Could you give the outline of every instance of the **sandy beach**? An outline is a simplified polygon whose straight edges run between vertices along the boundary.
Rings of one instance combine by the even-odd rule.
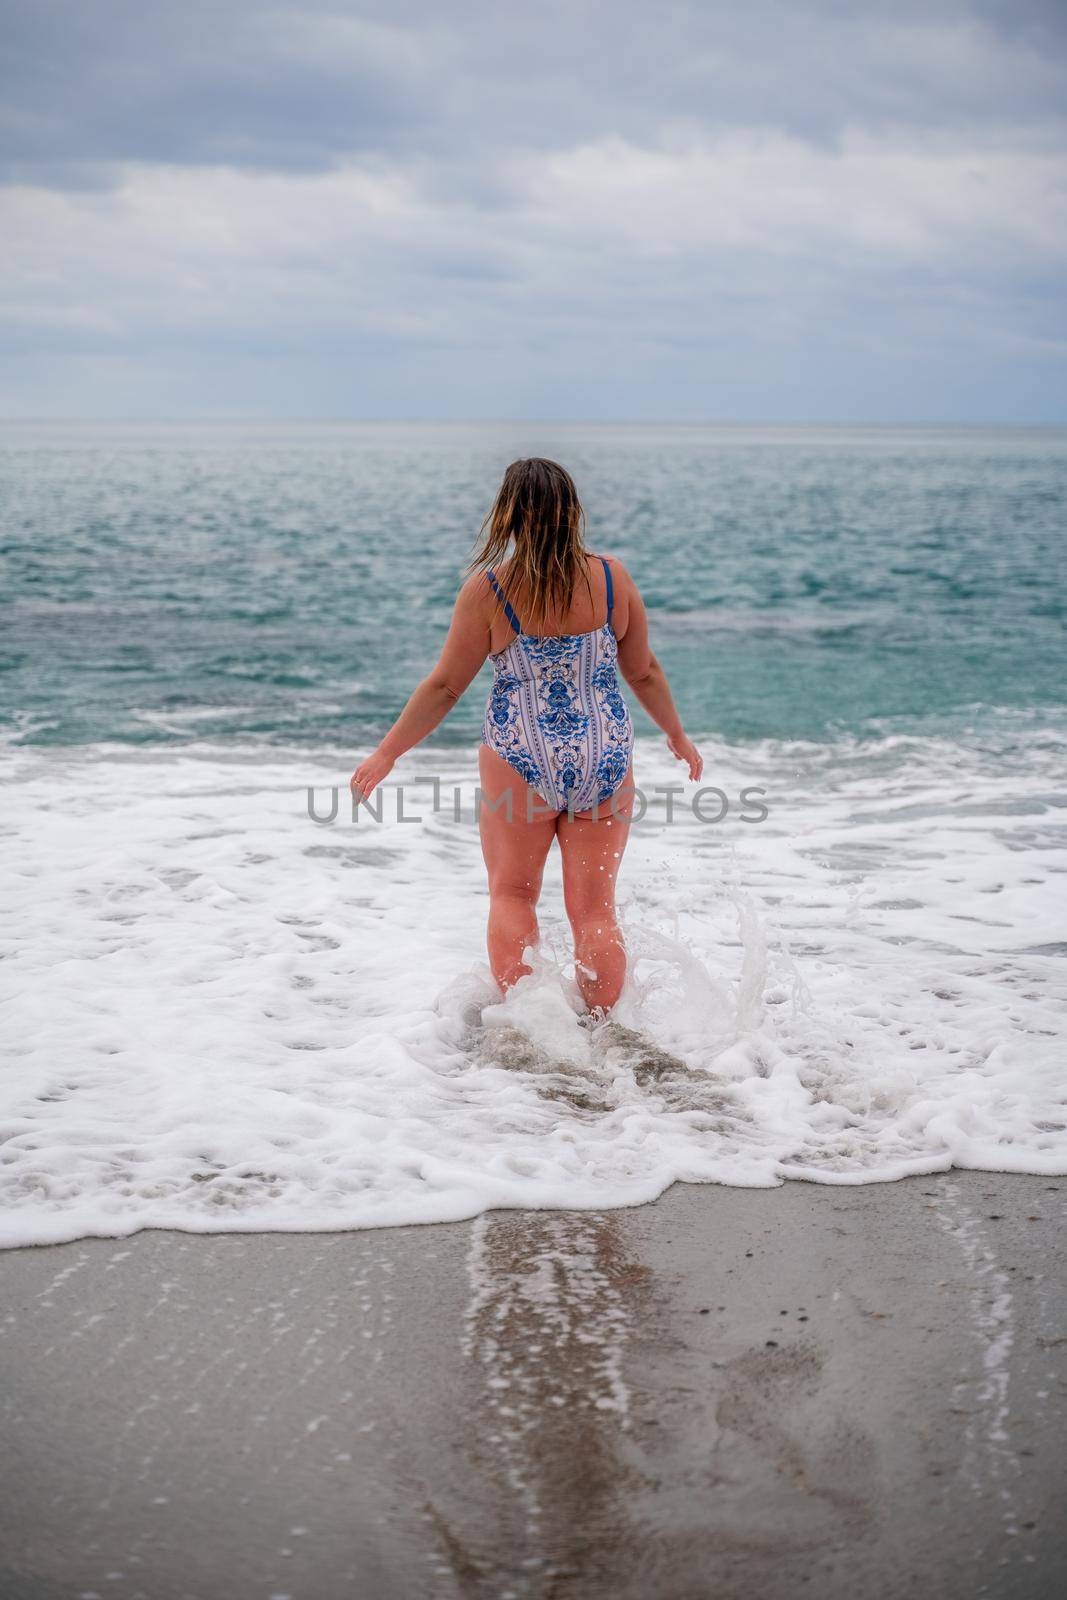
[[[827,1596],[1046,1597],[1067,1585],[1063,1442],[1067,1313],[1063,1292],[1061,1179],[957,1172],[862,1188],[792,1184],[773,1190],[676,1185],[651,1206],[604,1212],[491,1212],[473,1222],[343,1233],[201,1236],[159,1231],[11,1251],[3,1255],[3,1592],[5,1599],[294,1600],[605,1596],[774,1600],[807,1592]]]

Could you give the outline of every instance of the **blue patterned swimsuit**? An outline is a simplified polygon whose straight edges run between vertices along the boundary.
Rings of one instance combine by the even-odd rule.
[[[491,568],[486,575],[518,637],[492,657],[494,677],[483,725],[483,742],[503,758],[548,804],[559,810],[583,811],[610,799],[622,783],[630,766],[634,736],[629,710],[621,694],[616,669],[617,643],[612,626],[613,586],[609,563],[601,556],[606,576],[608,612],[604,626],[581,634],[543,637],[525,635]]]

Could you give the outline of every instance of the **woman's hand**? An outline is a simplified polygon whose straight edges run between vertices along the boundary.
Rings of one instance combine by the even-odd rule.
[[[357,800],[368,798],[376,786],[381,783],[392,769],[394,761],[382,755],[380,749],[375,751],[360,764],[350,781],[350,789]]]
[[[699,781],[703,770],[703,758],[692,741],[682,734],[676,738],[668,737],[667,742],[669,750],[675,758],[688,764],[690,780]]]

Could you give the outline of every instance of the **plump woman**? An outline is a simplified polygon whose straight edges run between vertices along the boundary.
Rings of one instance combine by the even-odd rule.
[[[593,554],[584,547],[584,514],[571,475],[554,461],[529,457],[510,464],[482,529],[482,543],[457,598],[450,630],[435,669],[417,686],[393,727],[351,778],[353,792],[367,798],[402,756],[440,724],[490,657],[494,671],[479,753],[479,824],[490,894],[487,946],[492,974],[503,991],[529,971],[524,952],[538,941],[537,906],[546,858],[555,838],[560,845],[566,910],[573,933],[578,987],[590,1011],[605,1015],[620,997],[627,959],[615,912],[615,885],[627,840],[634,800],[632,721],[619,681],[620,673],[694,781],[702,775],[702,758],[684,731],[662,668],[650,650],[645,607],[632,576],[616,558]]]

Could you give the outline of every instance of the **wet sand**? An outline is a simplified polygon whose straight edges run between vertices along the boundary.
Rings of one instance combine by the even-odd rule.
[[[3,1441],[0,1591],[5,1600],[417,1600],[420,1596],[536,1600],[608,1596],[644,1600],[782,1600],[787,1597],[1051,1597],[1067,1592],[1064,1419],[1067,1367],[1062,1225],[1067,1180],[956,1172],[889,1185],[748,1190],[677,1185],[652,1206],[604,1213],[496,1212],[470,1223],[356,1233],[204,1236],[163,1232],[13,1251],[0,1256]]]

